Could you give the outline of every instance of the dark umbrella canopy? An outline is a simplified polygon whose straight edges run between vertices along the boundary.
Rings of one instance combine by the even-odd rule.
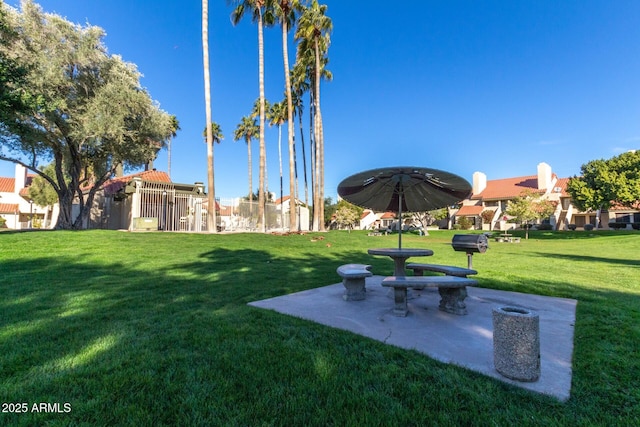
[[[455,204],[468,197],[471,193],[471,185],[464,178],[451,173],[435,169],[415,167],[389,167],[360,172],[345,179],[338,185],[338,194],[344,199],[356,205],[381,212],[388,211],[397,212],[400,218],[402,212],[418,212],[434,210]]]

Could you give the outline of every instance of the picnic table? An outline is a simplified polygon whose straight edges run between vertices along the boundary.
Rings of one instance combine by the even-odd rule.
[[[433,251],[429,249],[409,248],[376,248],[374,249],[369,249],[368,252],[371,255],[387,256],[393,259],[394,263],[394,276],[406,276],[405,267],[406,261],[408,258],[422,256],[433,256]]]

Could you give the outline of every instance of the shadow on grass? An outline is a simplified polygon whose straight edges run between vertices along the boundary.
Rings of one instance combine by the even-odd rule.
[[[4,276],[0,281],[0,379],[0,402],[69,402],[72,413],[0,415],[14,425],[86,423],[108,425],[127,423],[146,425],[204,424],[249,425],[254,423],[305,425],[348,424],[427,424],[437,418],[442,424],[470,424],[480,413],[491,414],[497,424],[521,417],[558,423],[558,419],[572,419],[576,410],[507,386],[495,380],[345,332],[248,306],[247,302],[340,282],[335,270],[342,262],[372,263],[377,274],[391,274],[391,261],[348,250],[337,255],[302,252],[286,257],[276,257],[266,251],[251,249],[230,250],[221,248],[208,251],[191,261],[153,270],[117,261],[100,263],[55,256],[0,263]],[[585,388],[579,398],[601,403],[610,399]],[[474,411],[462,411],[454,402],[462,401]]]
[[[533,254],[543,257],[551,257],[557,259],[564,259],[570,261],[574,261],[596,263],[617,264],[627,266],[634,268],[640,268],[640,261],[637,259],[623,259],[590,255],[569,254],[544,252],[533,252]]]

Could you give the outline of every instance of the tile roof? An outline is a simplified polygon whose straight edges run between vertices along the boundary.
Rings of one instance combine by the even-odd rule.
[[[372,212],[374,211],[368,210],[370,209],[366,209],[362,212],[360,220],[361,218],[361,220],[374,213]]]
[[[508,199],[520,196],[524,190],[544,191],[537,188],[537,178],[536,174],[531,176],[517,177],[511,178],[492,180],[487,181],[487,185],[485,189],[478,194],[474,194],[470,197],[475,200],[480,199],[486,200],[495,199]]]
[[[560,193],[561,197],[570,197],[570,195],[567,191],[567,185],[570,178],[559,178],[554,186],[562,189]]]
[[[19,205],[17,204],[12,204],[0,203],[0,213],[15,213],[19,211]]]
[[[386,212],[382,214],[380,218],[383,219],[395,219],[396,215],[395,213],[391,212]]]
[[[463,205],[458,211],[455,216],[479,216],[481,212],[485,209],[483,206],[479,205],[469,205],[467,206]]]
[[[0,177],[0,192],[2,192],[13,193],[15,188],[15,178]]]

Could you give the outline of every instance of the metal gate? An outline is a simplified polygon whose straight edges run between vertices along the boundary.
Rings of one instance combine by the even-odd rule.
[[[171,231],[206,231],[206,218],[207,212],[203,202],[206,198],[205,194],[177,191],[174,185],[167,183],[145,181],[138,186],[133,196],[133,217],[158,218],[158,230]]]

